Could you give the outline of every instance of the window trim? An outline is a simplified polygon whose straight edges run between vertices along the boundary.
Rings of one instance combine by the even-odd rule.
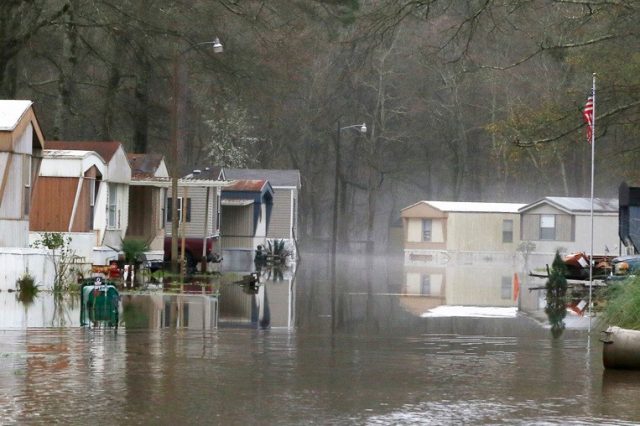
[[[107,228],[112,230],[115,229],[119,229],[120,224],[119,217],[118,192],[117,185],[113,183],[109,183],[108,186],[107,214]],[[112,216],[112,211],[113,213],[113,219]]]
[[[191,223],[191,212],[192,198],[187,196],[185,204],[185,197],[179,196],[181,197],[177,197],[178,203],[177,209],[178,221],[179,224],[183,223],[183,206],[187,209],[184,215],[185,223]],[[172,205],[173,201],[172,197],[166,197],[166,213],[165,217],[167,222],[172,222]]]
[[[539,239],[542,241],[555,241],[557,237],[557,224],[556,215],[552,214],[541,214],[539,218]],[[549,219],[553,221],[553,227],[543,226],[544,219]],[[553,235],[543,235],[543,230],[552,230],[546,232],[553,232]]]
[[[514,220],[512,219],[503,219],[502,224],[502,242],[506,244],[509,243],[513,243],[514,239]],[[505,225],[510,224],[510,226],[508,227]],[[508,239],[505,237],[509,236],[509,238]],[[509,229],[505,229],[507,228],[511,228]]]

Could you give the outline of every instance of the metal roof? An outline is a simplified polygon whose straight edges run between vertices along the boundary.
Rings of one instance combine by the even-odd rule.
[[[549,204],[564,211],[574,213],[582,212],[583,213],[591,211],[591,199],[586,197],[545,197],[520,209],[521,212],[529,210],[542,204]],[[600,198],[593,198],[593,208],[594,212],[605,213],[618,213],[618,199]]]
[[[489,213],[518,213],[518,210],[526,204],[519,203],[502,203],[480,202],[466,202],[444,201],[422,201],[419,203],[424,203],[443,212],[466,212]]]
[[[132,171],[132,178],[136,179],[149,178],[154,177],[155,173],[162,162],[163,158],[163,154],[146,153],[142,154],[136,153],[128,153],[127,155]]]
[[[112,157],[121,145],[121,143],[116,141],[46,141],[45,144],[46,148],[50,149],[67,150],[77,150],[94,151],[98,153],[107,163],[111,161]]]
[[[20,120],[31,106],[32,102],[28,100],[0,100],[0,131],[10,131],[15,129]]]
[[[232,191],[257,192],[261,192],[267,183],[267,180],[235,180],[228,185],[223,188],[223,192]]]
[[[254,180],[259,179],[264,180],[268,180],[272,186],[279,186],[300,187],[301,185],[299,170],[292,169],[288,170],[274,169],[248,169],[224,168],[225,177],[230,180]]]
[[[74,150],[52,149],[45,149],[42,153],[43,158],[48,159],[76,159],[81,160],[89,156],[95,156],[103,162],[105,161],[99,154],[94,151],[80,150]]]

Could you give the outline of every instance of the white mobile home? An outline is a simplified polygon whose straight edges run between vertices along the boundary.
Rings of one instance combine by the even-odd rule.
[[[101,185],[96,194],[95,202],[98,207],[94,209],[93,224],[93,229],[96,235],[96,246],[94,247],[92,263],[96,265],[106,265],[117,257],[117,253],[126,234],[128,223],[129,186],[131,181],[131,168],[125,152],[120,142],[114,141],[47,141],[47,149],[62,150],[92,151],[98,153],[106,163],[106,169],[102,179],[105,185]]]

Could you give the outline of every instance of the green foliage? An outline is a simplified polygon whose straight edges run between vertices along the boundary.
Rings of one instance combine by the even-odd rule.
[[[285,241],[282,239],[276,239],[272,240],[267,240],[267,251],[269,255],[280,257],[284,259],[292,254],[286,249],[285,245]]]
[[[604,326],[617,326],[629,329],[640,330],[640,276],[635,278],[623,281],[610,285],[605,294],[606,303],[604,309],[600,315],[599,321]]]
[[[55,232],[44,232],[40,234],[40,238],[33,242],[31,247],[48,250],[47,255],[54,267],[54,286],[53,291],[57,293],[65,290],[68,285],[69,275],[71,271],[72,259],[76,252],[71,249],[70,245],[72,240],[70,236],[63,233]]]
[[[149,244],[143,240],[138,239],[134,238],[126,238],[122,240],[121,247],[122,252],[124,253],[125,261],[128,264],[134,264],[140,261],[143,253],[149,250]]]
[[[565,326],[563,321],[566,315],[567,289],[568,287],[566,277],[567,269],[559,253],[560,252],[556,252],[546,285],[546,304],[545,311],[551,325],[551,331],[554,338],[558,338],[562,333]]]
[[[26,305],[32,303],[34,299],[37,295],[39,290],[38,286],[35,282],[35,278],[26,271],[16,282],[16,287],[18,292],[16,298],[22,303]]]

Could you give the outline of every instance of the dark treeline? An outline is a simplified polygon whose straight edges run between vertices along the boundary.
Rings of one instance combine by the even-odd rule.
[[[337,136],[340,132],[339,205],[341,238],[384,242],[402,207],[422,199],[531,202],[544,195],[589,196],[590,158],[581,112],[592,85],[592,73],[597,73],[596,132],[596,196],[614,196],[619,182],[636,180],[640,144],[636,143],[640,72],[638,25],[640,6],[636,1],[488,0],[455,1],[451,0],[246,0],[5,0],[0,3],[0,97],[32,100],[48,140],[121,140],[128,152],[161,152],[170,164],[173,63],[179,60],[178,124],[182,167],[208,164],[272,168],[296,168],[302,172],[301,237],[327,238],[331,231]],[[219,36],[225,53],[215,55],[207,43]],[[342,129],[365,121],[366,135],[353,127]]]

